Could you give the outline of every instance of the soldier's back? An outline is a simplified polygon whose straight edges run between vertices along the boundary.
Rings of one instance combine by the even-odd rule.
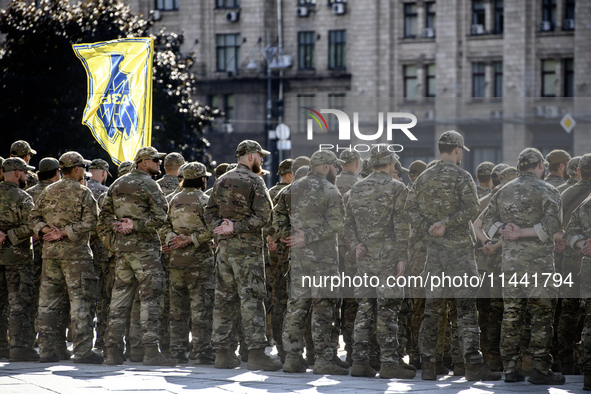
[[[156,182],[160,187],[164,195],[168,195],[174,192],[178,187],[180,182],[177,176],[167,174],[157,181]]]

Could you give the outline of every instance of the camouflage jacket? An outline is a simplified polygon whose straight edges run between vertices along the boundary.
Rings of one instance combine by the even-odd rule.
[[[165,196],[166,196],[172,193],[177,189],[179,185],[179,181],[178,177],[173,175],[165,174],[162,178],[156,181],[162,190]]]
[[[545,181],[551,184],[552,186],[557,187],[567,182],[561,177],[556,175],[548,175],[545,179]]]
[[[294,182],[291,187],[291,226],[295,229],[303,230],[304,234],[305,248],[292,248],[291,252],[308,260],[313,258],[320,262],[337,264],[337,236],[341,232],[344,218],[344,207],[341,196],[336,186],[332,184],[322,175],[311,171],[304,177]]]
[[[43,242],[42,258],[71,259],[93,259],[89,243],[90,232],[96,227],[98,211],[97,204],[90,190],[73,179],[66,177],[59,181],[47,186],[37,200],[36,205],[29,218],[29,225],[39,237],[43,237],[42,229],[47,226],[53,226],[66,231],[67,236],[61,240],[50,242]]]
[[[268,190],[271,200],[272,201],[274,201],[277,194],[279,194],[280,191],[290,184],[291,183],[284,183],[278,182],[277,184],[272,187]]]
[[[566,227],[565,238],[572,249],[579,250],[578,248],[575,249],[575,244],[580,240],[585,240],[591,237],[591,196],[583,201],[572,213],[568,224]],[[585,256],[588,262],[591,257],[589,256]]]
[[[350,191],[350,196],[347,203],[344,229],[345,237],[354,248],[359,244],[364,244],[369,254],[374,256],[387,255],[395,262],[400,260],[408,261],[407,250],[407,244],[409,229],[404,212],[404,206],[408,192],[404,184],[394,179],[389,175],[380,171],[374,171],[371,175],[357,182]]]
[[[582,180],[577,182],[574,186],[568,188],[568,189],[561,193],[561,197],[563,210],[563,227],[567,226],[571,215],[575,208],[581,204],[591,193],[591,180]]]
[[[183,266],[193,266],[198,265],[201,261],[195,261],[195,255],[196,251],[200,251],[206,255],[213,254],[211,247],[213,237],[213,233],[208,229],[203,216],[205,206],[207,205],[208,198],[201,190],[194,188],[185,188],[172,198],[169,205],[167,223],[161,231],[167,244],[178,235],[187,235],[191,236],[192,242],[188,247],[180,249],[172,250],[170,257],[170,267]]]
[[[450,248],[465,248],[474,246],[475,240],[471,222],[477,218],[478,212],[478,201],[476,187],[470,174],[450,161],[438,161],[435,165],[425,170],[416,180],[408,194],[405,206],[405,210],[409,219],[412,230],[411,235],[425,240],[428,246],[431,242]],[[433,237],[428,234],[429,226],[442,220],[447,229],[442,237]]]
[[[99,217],[98,233],[105,246],[113,252],[135,252],[144,251],[155,252],[160,251],[161,245],[157,230],[166,224],[168,206],[165,197],[157,183],[145,172],[135,168],[128,174],[117,179],[111,186],[106,194]],[[133,219],[134,228],[132,233],[126,235],[113,231],[112,224],[124,218]]]
[[[31,263],[32,259],[31,246],[31,238],[32,232],[28,226],[29,215],[34,207],[33,200],[30,195],[18,187],[15,183],[4,181],[0,183],[0,230],[6,234],[6,241],[0,247],[0,265],[25,265]]]
[[[517,178],[509,182],[494,195],[484,213],[483,226],[485,233],[491,238],[496,235],[499,229],[508,223],[513,223],[522,228],[533,227],[538,237],[521,238],[516,240],[503,239],[502,249],[503,271],[530,272],[535,269],[539,272],[554,272],[553,258],[554,242],[554,234],[562,229],[562,207],[559,193],[553,186],[529,172],[519,173]]]
[[[53,183],[52,181],[44,180],[45,181],[41,181],[36,185],[26,190],[26,191],[32,198],[35,203],[45,188]]]
[[[31,171],[28,171],[27,169],[26,176],[26,189],[28,189],[38,184],[39,182],[37,174]]]
[[[87,187],[91,190],[96,201],[98,201],[100,196],[108,190],[108,188],[97,181],[93,179],[89,179],[87,183]]]
[[[354,173],[350,171],[343,171],[336,177],[336,185],[339,192],[343,195],[352,188],[355,183],[359,180],[359,177]]]
[[[272,212],[272,226],[275,231],[275,241],[281,238],[285,239],[291,235],[291,184],[284,188],[278,193],[273,201],[274,204]]]
[[[272,205],[267,189],[262,179],[243,164],[239,164],[237,168],[222,175],[215,183],[204,214],[206,222],[211,230],[220,225],[224,219],[230,219],[234,224],[234,233],[229,236],[219,236],[220,239],[235,237],[239,235],[243,236],[249,234],[255,238],[262,239],[262,230],[269,221]]]
[[[561,193],[567,189],[568,188],[578,183],[579,181],[578,179],[571,177],[566,181],[566,182],[561,185],[560,184],[557,188],[560,193]]]
[[[492,189],[478,185],[476,185],[476,186],[478,197],[479,200],[492,192]]]

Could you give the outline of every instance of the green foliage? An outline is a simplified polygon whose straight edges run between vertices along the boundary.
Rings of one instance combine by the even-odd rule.
[[[38,7],[21,0],[11,1],[8,9],[0,11],[0,31],[5,37],[0,49],[0,122],[3,131],[0,143],[0,156],[8,157],[11,142],[20,139],[26,139],[38,153],[33,160],[33,165],[46,156],[58,157],[67,150],[77,150],[86,157],[108,159],[108,155],[94,139],[88,128],[80,123],[86,101],[87,85],[85,71],[72,49],[71,44],[97,42],[126,37],[148,37],[154,21],[132,13],[129,6],[118,0],[93,0],[83,3],[70,4],[67,0],[43,1]],[[164,152],[180,151],[188,160],[198,160],[208,164],[210,156],[204,151],[209,144],[202,136],[202,129],[222,113],[218,110],[210,108],[192,100],[196,77],[189,71],[194,60],[180,51],[184,36],[160,30],[155,36],[153,99],[153,122],[152,145]]]

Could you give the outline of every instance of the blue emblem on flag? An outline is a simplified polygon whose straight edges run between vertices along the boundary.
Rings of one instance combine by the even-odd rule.
[[[137,112],[130,99],[129,83],[128,74],[119,69],[120,64],[124,59],[124,55],[120,54],[110,54],[111,62],[111,70],[109,82],[103,99],[97,113],[104,126],[110,139],[113,137],[117,131],[129,137],[134,130],[137,130],[138,116]]]

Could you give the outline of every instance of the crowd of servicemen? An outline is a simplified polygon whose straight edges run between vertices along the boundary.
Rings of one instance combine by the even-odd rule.
[[[267,190],[262,162],[269,153],[255,141],[245,140],[236,149],[237,163],[218,165],[211,174],[201,162],[186,162],[180,153],[164,154],[151,147],[140,148],[133,160],[119,164],[118,177],[108,188],[109,164],[102,159],[86,160],[77,151],[39,161],[37,172],[29,163],[35,152],[27,141],[15,141],[7,159],[2,159],[0,193],[0,357],[16,361],[60,362],[74,357],[74,363],[121,365],[127,360],[163,367],[186,363],[232,369],[247,361],[247,369],[304,373],[311,366],[315,374],[412,379],[420,368],[422,380],[434,380],[450,371],[471,381],[490,380],[524,381],[527,374],[533,384],[564,384],[564,375],[585,373],[585,389],[591,389],[591,314],[586,273],[591,265],[591,153],[572,158],[565,150],[554,150],[545,157],[534,147],[521,151],[516,166],[483,162],[476,168],[477,186],[468,172],[459,167],[465,147],[462,135],[452,130],[442,133],[438,143],[440,159],[427,164],[419,160],[404,169],[397,155],[384,144],[374,145],[365,160],[354,149],[335,154],[325,149],[279,163],[280,182]],[[481,289],[444,287],[432,288],[365,287],[335,296],[325,288],[302,284],[301,275],[436,275],[446,271],[478,275],[560,273],[578,278],[575,288],[561,294],[550,286],[485,286]],[[340,334],[345,344],[346,361],[337,356]],[[278,359],[265,352],[267,346],[276,345]],[[206,191],[207,179],[214,175],[214,187]],[[157,179],[163,161],[166,175]],[[411,183],[402,183],[405,172]]]

